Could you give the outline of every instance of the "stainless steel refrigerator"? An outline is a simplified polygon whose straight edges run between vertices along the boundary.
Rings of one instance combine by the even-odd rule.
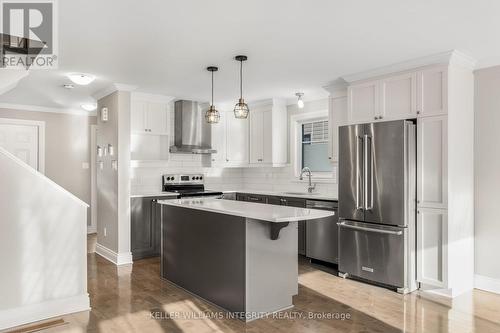
[[[416,125],[411,121],[400,120],[339,127],[339,271],[341,276],[353,276],[395,288],[404,293],[416,289],[415,276],[415,236],[416,214],[415,208],[416,192]]]

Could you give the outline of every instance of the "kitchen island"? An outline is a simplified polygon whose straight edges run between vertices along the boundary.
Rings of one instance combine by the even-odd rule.
[[[267,314],[293,307],[292,298],[298,291],[298,271],[297,220],[312,220],[333,216],[333,212],[319,210],[217,199],[194,198],[158,201],[162,206],[161,274],[163,278],[208,301],[244,320],[252,320]]]

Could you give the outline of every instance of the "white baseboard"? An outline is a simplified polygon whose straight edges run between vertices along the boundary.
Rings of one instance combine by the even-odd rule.
[[[476,274],[475,277],[474,285],[476,289],[478,289],[494,293],[500,294],[500,279],[496,279],[489,277],[481,275]]]
[[[4,310],[0,311],[0,330],[5,329],[38,321],[60,316],[72,313],[90,310],[90,305],[89,296],[86,292],[85,294],[62,299],[46,301],[45,302],[23,306],[12,309]]]
[[[132,256],[131,252],[121,253],[117,253],[102,245],[98,243],[96,245],[96,253],[102,257],[115,264],[116,265],[121,265],[132,264]]]

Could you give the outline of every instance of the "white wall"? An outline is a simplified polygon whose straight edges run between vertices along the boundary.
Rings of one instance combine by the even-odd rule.
[[[38,112],[21,110],[5,109],[0,109],[0,118],[7,118],[29,120],[41,121],[45,122],[45,175],[84,201],[90,204],[91,194],[90,169],[85,169],[82,167],[83,163],[90,163],[90,125],[96,124],[96,116],[77,115],[48,112]],[[88,215],[88,223],[90,226],[90,212]]]
[[[109,119],[106,123],[98,119],[97,145],[104,148],[111,144],[114,148],[114,155],[109,155],[97,157],[98,163],[102,160],[103,168],[97,167],[97,232],[97,241],[96,252],[102,255],[117,264],[131,263],[130,242],[130,92],[117,91],[98,100],[98,110],[107,106]],[[117,170],[112,167],[113,161],[117,161]]]
[[[497,211],[500,201],[500,154],[498,148],[500,141],[498,136],[500,123],[500,66],[475,71],[475,203],[475,263],[476,283],[489,284],[491,289],[496,288],[496,292],[500,292],[500,262],[496,257],[500,250],[500,218]]]
[[[73,312],[89,310],[89,300],[87,292],[86,229],[87,205],[67,191],[5,151],[0,147],[0,264],[1,268],[0,281],[0,329],[6,328]]]

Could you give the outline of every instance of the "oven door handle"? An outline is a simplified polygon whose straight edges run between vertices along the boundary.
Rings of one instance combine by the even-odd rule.
[[[403,231],[396,231],[380,229],[364,227],[351,225],[347,224],[344,222],[339,222],[336,224],[340,227],[362,231],[366,231],[371,232],[384,234],[397,235],[399,236],[403,234]]]

